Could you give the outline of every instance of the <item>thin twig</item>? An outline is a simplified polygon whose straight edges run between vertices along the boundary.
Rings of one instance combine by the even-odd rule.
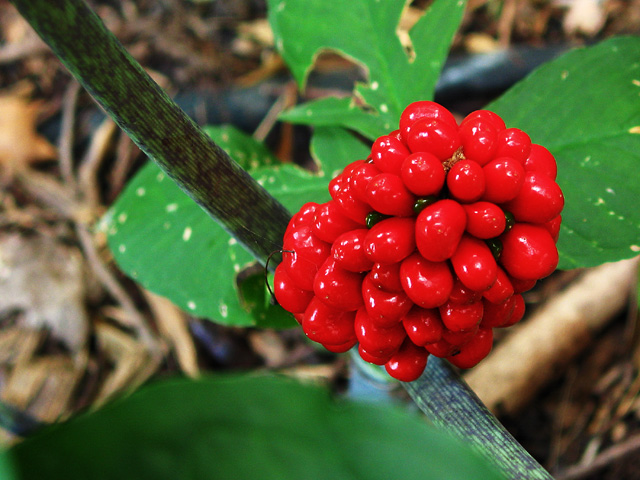
[[[628,455],[635,453],[640,450],[640,434],[637,434],[620,443],[612,446],[602,452],[595,457],[592,462],[586,465],[577,465],[570,467],[565,470],[558,473],[555,478],[558,480],[574,480],[588,476]]]
[[[67,186],[74,192],[76,188],[76,180],[73,171],[73,154],[74,134],[75,112],[80,89],[80,84],[73,79],[64,94],[62,105],[62,109],[61,130],[58,143],[58,147],[60,171],[61,176]]]

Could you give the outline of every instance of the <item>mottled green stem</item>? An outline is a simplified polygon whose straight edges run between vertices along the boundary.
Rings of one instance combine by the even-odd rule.
[[[403,384],[415,403],[436,426],[445,429],[488,456],[489,460],[510,479],[519,480],[552,480],[553,478],[513,437],[487,408],[447,362],[439,358],[431,356],[424,374],[417,381]]]
[[[76,78],[114,120],[150,158],[154,160],[192,198],[264,263],[270,252],[279,245],[290,216],[284,207],[274,199],[207,137],[205,133],[175,105],[128,54],[95,14],[82,0],[12,0],[13,3]],[[433,357],[425,374],[418,381],[405,385],[414,400],[433,422],[483,450],[505,474],[514,479],[547,479],[551,478],[504,429],[472,392],[444,362]]]
[[[254,256],[264,263],[270,252],[279,247],[290,213],[234,162],[181,110],[124,49],[118,40],[109,32],[96,14],[81,0],[15,0],[12,2],[73,75],[113,119],[147,155],[155,161],[179,186],[228,231],[234,235]]]

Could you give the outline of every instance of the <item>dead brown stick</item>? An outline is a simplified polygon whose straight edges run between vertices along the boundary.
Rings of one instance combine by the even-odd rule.
[[[588,345],[596,335],[616,313],[620,312],[628,301],[630,286],[636,273],[638,263],[637,258],[604,265],[588,270],[569,287],[535,311],[527,321],[520,325],[481,363],[464,377],[467,382],[489,409],[497,413],[515,413],[549,380],[565,365]]]
[[[632,436],[620,443],[613,445],[596,456],[593,461],[585,465],[579,464],[568,468],[555,476],[556,480],[574,480],[588,476],[593,474],[602,468],[624,457],[640,450],[640,434]]]

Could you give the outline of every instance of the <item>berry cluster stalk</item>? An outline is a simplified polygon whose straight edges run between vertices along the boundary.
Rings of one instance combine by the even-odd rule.
[[[12,0],[12,2],[82,85],[144,152],[151,158],[192,198],[264,263],[268,257],[273,245],[279,245],[290,217],[285,208],[269,195],[216,145],[205,134],[148,76],[82,0]],[[444,362],[434,357],[421,380],[405,385],[419,407],[438,425],[470,442],[493,457],[494,463],[511,478],[526,479],[547,479],[551,478],[503,428]]]
[[[269,254],[281,241],[290,213],[263,189],[197,126],[146,73],[142,68],[125,50],[113,34],[107,30],[97,15],[81,0],[16,0],[12,2],[73,75],[118,125],[152,159],[194,200],[264,264]]]

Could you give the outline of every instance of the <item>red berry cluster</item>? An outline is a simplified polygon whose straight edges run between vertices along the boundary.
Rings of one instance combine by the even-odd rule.
[[[391,376],[406,382],[420,377],[430,354],[446,358],[459,368],[471,368],[491,351],[494,328],[511,326],[525,314],[522,293],[533,287],[537,280],[551,274],[559,263],[556,245],[564,199],[556,180],[556,161],[546,148],[532,143],[527,134],[517,128],[508,128],[497,114],[484,110],[471,113],[459,124],[448,110],[435,102],[421,101],[409,105],[401,116],[399,129],[374,141],[369,158],[353,162],[328,184],[332,199],[325,204],[307,203],[293,217],[285,234],[283,261],[275,271],[275,297],[300,322],[307,336],[334,352],[345,352],[357,344],[360,356],[369,363],[384,365]]]

